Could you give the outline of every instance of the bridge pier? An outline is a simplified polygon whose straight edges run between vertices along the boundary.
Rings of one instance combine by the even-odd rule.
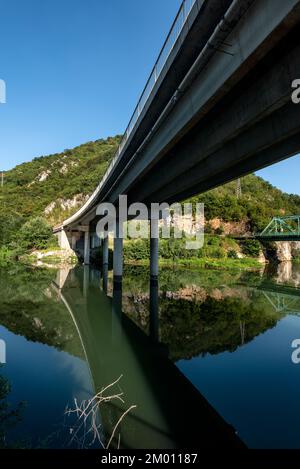
[[[109,258],[108,240],[108,236],[107,236],[103,238],[102,247],[102,266],[104,269],[104,266],[108,266]]]
[[[72,250],[74,251],[76,250],[77,242],[77,238],[73,232],[72,231],[71,244]]]
[[[159,269],[158,265],[159,253],[159,234],[158,219],[151,219],[150,222],[150,232],[151,236],[150,241],[150,282],[153,286],[158,284],[158,273]]]
[[[108,285],[108,269],[109,257],[108,236],[107,236],[103,238],[102,249],[102,265],[103,285],[103,290],[106,294],[107,293]]]
[[[120,229],[121,227],[118,219],[116,222],[116,228],[114,238],[114,243],[113,266],[113,286],[114,290],[122,290],[123,263],[123,238],[119,236],[121,235]]]
[[[159,341],[159,328],[158,313],[159,309],[158,290],[159,258],[159,232],[158,219],[150,219],[150,236],[151,234],[150,243],[150,311],[149,334],[153,341],[155,342]]]
[[[88,227],[84,232],[84,263],[85,265],[89,265],[90,263],[90,231]]]

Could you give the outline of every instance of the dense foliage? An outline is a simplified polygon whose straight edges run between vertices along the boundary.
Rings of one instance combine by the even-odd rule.
[[[297,195],[284,193],[259,177],[255,175],[248,175],[241,179],[242,193],[241,197],[237,198],[236,193],[237,183],[234,181],[193,198],[194,201],[205,203],[205,216],[207,220],[211,220],[215,218],[222,218],[223,222],[240,221],[247,221],[252,232],[262,231],[273,216],[280,216],[300,213],[300,196]]]
[[[248,257],[257,257],[260,252],[260,243],[255,240],[249,239],[240,244],[233,239],[228,237],[223,237],[212,235],[206,235],[203,247],[197,250],[186,249],[186,239],[161,239],[159,245],[159,254],[162,259],[176,261],[180,259],[204,258],[213,259],[238,258],[238,253],[241,252]],[[126,241],[124,244],[124,257],[126,261],[132,261],[149,260],[150,254],[150,245],[149,240],[141,239]]]
[[[38,249],[44,249],[55,245],[56,240],[53,234],[51,225],[42,217],[37,217],[31,218],[20,228],[19,235],[20,244],[25,250]]]
[[[19,165],[5,173],[4,185],[0,190],[0,247],[7,246],[14,249],[16,245],[20,247],[20,231],[22,231],[21,236],[28,248],[41,248],[46,246],[47,242],[44,235],[48,229],[40,218],[40,227],[37,226],[37,217],[46,217],[49,223],[53,226],[78,209],[88,195],[92,193],[103,175],[117,148],[120,138],[116,136],[105,140],[101,139],[94,142],[90,142],[70,150],[66,150],[62,153],[36,158],[30,162]],[[34,237],[40,238],[37,243],[33,241]],[[35,231],[35,237],[31,235],[33,231]]]
[[[4,186],[0,190],[0,244],[7,242],[7,232],[15,231],[25,221],[30,217],[46,215],[53,225],[69,215],[71,211],[76,211],[78,207],[75,202],[73,206],[69,202],[77,196],[79,204],[81,198],[92,193],[102,177],[117,148],[120,138],[118,137],[102,139],[82,145],[71,150],[66,150],[62,153],[36,158],[30,162],[19,165],[5,173]],[[59,202],[46,213],[45,209],[54,202]]]
[[[29,268],[18,263],[15,263],[5,268],[0,268],[0,289],[1,293],[0,302],[0,317],[1,325],[14,334],[20,334],[32,342],[40,342],[75,355],[81,357],[83,353],[78,335],[72,319],[60,298],[59,292],[56,291],[54,281],[56,278],[56,269]]]
[[[86,143],[71,150],[67,149],[62,153],[36,158],[30,162],[19,165],[5,173],[4,185],[0,190],[0,251],[3,246],[14,248],[20,245],[20,233],[26,238],[27,248],[42,247],[48,243],[44,239],[39,247],[35,245],[29,233],[38,217],[46,218],[52,226],[60,222],[76,211],[97,186],[114,154],[120,141],[119,136]],[[252,232],[261,231],[274,215],[300,214],[300,196],[286,194],[275,188],[261,178],[254,175],[248,175],[242,179],[242,197],[236,198],[236,182],[232,182],[193,198],[197,202],[204,202],[206,220],[221,219],[221,226],[213,228],[207,223],[207,232],[220,235],[224,232],[223,225],[228,222],[243,222]],[[226,249],[231,251],[230,257],[236,258],[236,248],[209,240],[199,255],[219,258],[226,256]],[[189,258],[192,254],[182,248],[182,242],[173,241],[173,243],[161,242],[161,258]],[[149,245],[142,242],[126,247],[128,259],[143,259],[148,256]],[[257,247],[248,245],[245,249],[245,254],[253,256],[257,251]]]

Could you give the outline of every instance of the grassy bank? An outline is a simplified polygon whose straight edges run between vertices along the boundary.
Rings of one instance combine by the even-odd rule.
[[[192,268],[231,269],[258,269],[262,266],[258,260],[261,247],[257,241],[250,240],[240,243],[229,237],[206,235],[202,248],[195,250],[190,250],[186,249],[186,239],[161,239],[159,243],[159,261],[161,266],[180,266]],[[146,265],[149,263],[150,253],[150,245],[149,240],[137,239],[139,240],[129,240],[124,243],[124,261],[129,264]]]
[[[175,266],[184,267],[188,267],[194,269],[198,268],[215,269],[221,270],[223,269],[252,270],[256,270],[261,269],[262,265],[257,259],[250,258],[234,259],[227,258],[223,259],[200,258],[181,259],[177,259],[174,261],[170,259],[165,259],[159,258],[159,265],[163,267],[171,267]],[[125,260],[125,264],[130,265],[149,266],[149,260],[143,260]]]

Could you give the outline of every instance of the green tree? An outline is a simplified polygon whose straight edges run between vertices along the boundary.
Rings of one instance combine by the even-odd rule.
[[[19,240],[20,244],[25,250],[38,249],[44,249],[53,245],[54,245],[55,241],[52,231],[52,229],[48,222],[44,218],[40,217],[35,217],[28,220],[21,228],[19,232]]]
[[[260,252],[261,247],[259,241],[258,241],[255,239],[248,239],[242,242],[242,250],[245,255],[253,257],[258,257]]]

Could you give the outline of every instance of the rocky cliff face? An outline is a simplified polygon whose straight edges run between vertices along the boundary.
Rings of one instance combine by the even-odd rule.
[[[293,259],[292,252],[291,242],[275,242],[276,250],[277,261],[282,262],[290,261]]]
[[[226,235],[231,235],[235,236],[235,235],[239,236],[244,235],[251,235],[251,230],[249,226],[249,222],[245,220],[238,221],[225,222],[220,218],[216,218],[209,220],[210,227],[214,230],[219,229],[221,228],[225,236]]]
[[[280,262],[289,262],[300,255],[300,242],[289,242],[281,241],[279,242],[275,242],[273,243],[274,247],[274,249],[272,249],[272,254],[273,260]],[[270,256],[267,255],[267,257],[271,257]]]

